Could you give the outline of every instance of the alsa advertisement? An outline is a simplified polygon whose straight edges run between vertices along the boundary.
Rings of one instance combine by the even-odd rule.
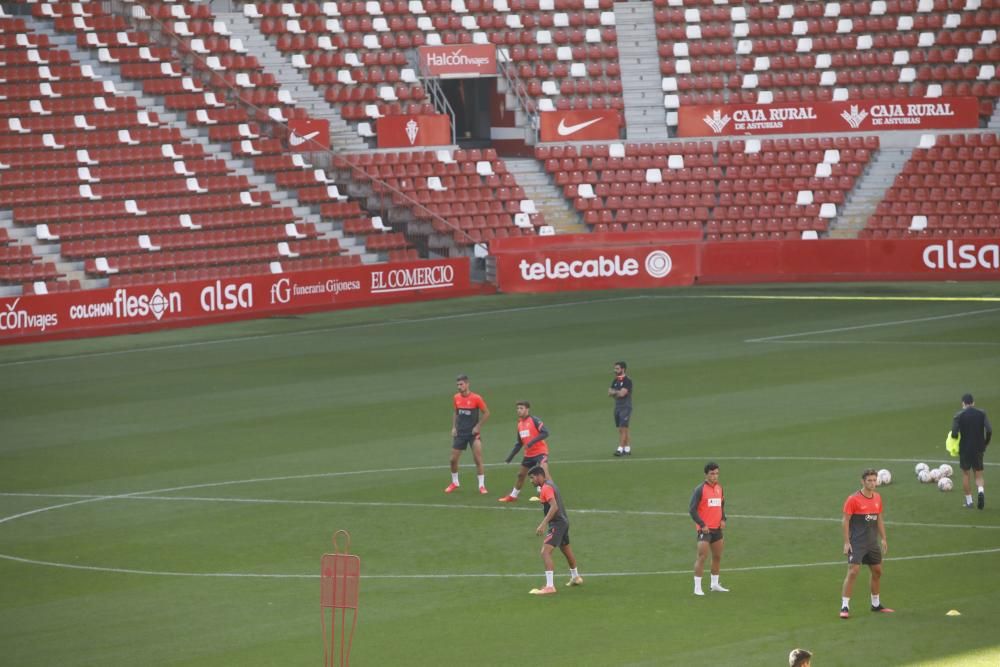
[[[288,145],[291,150],[303,152],[307,151],[330,150],[330,138],[329,121],[325,119],[305,118],[299,119],[289,119],[288,125],[290,132],[288,136]]]
[[[862,100],[842,102],[803,102],[763,105],[702,105],[681,107],[678,111],[678,136],[715,136],[781,133],[807,133],[898,130],[959,129],[979,127],[978,100],[974,97],[940,97],[920,99],[911,98]]]
[[[284,312],[301,312],[466,295],[470,289],[468,258],[384,264],[335,269],[144,286],[132,286],[0,299],[0,343],[49,338],[118,333],[258,317]]]
[[[418,51],[419,66],[422,73],[426,76],[442,78],[471,78],[483,76],[496,76],[497,72],[496,47],[492,45],[469,44],[445,46],[419,46]]]
[[[540,113],[540,123],[539,134],[541,142],[556,142],[594,140],[612,140],[620,138],[620,114],[614,110],[564,110]]]
[[[497,258],[498,287],[505,292],[538,292],[630,288],[649,288],[690,285],[694,282],[699,244],[680,244],[636,247],[624,246],[501,253]]]

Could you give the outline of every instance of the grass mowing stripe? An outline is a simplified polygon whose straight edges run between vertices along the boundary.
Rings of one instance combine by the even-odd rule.
[[[744,341],[750,343],[770,342],[788,338],[843,332],[904,325],[966,317],[1000,312],[1000,308],[993,308],[942,315],[866,324],[787,334],[748,339]]]

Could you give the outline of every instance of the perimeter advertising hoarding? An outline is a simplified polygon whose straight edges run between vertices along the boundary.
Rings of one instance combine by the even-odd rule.
[[[723,284],[767,282],[917,280],[1000,280],[1000,240],[988,238],[960,238],[950,239],[929,237],[912,239],[831,239],[815,241],[768,241],[708,243],[703,245],[700,255],[698,282]]]
[[[559,249],[504,253],[497,257],[497,276],[499,290],[506,292],[538,292],[630,288],[651,288],[694,284],[698,244],[665,245],[631,247],[625,246]]]
[[[974,97],[909,98],[858,100],[839,102],[802,102],[762,105],[743,104],[682,106],[678,111],[678,136],[716,136],[782,133],[811,133],[901,130],[960,129],[979,128],[978,100]]]
[[[470,292],[469,259],[460,258],[447,260],[397,263],[324,270],[228,278],[218,280],[122,287],[0,299],[0,343],[39,339],[121,333],[259,317],[287,312],[303,312],[465,295]]]
[[[769,282],[868,281],[903,280],[1000,280],[1000,240],[981,238],[927,238],[888,240],[854,239],[722,242],[665,242],[646,246],[639,240],[632,246],[620,245],[629,235],[625,233],[606,238],[588,247],[512,248],[496,255],[498,286],[502,292],[536,292],[660,287],[699,284],[747,284]]]

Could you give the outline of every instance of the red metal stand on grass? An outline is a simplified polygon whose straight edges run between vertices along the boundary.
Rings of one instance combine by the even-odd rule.
[[[324,646],[324,667],[347,667],[357,621],[359,592],[360,560],[358,556],[349,554],[350,546],[350,534],[344,530],[338,530],[333,537],[334,553],[324,554],[321,561],[321,621],[323,626]],[[347,540],[342,552],[338,539],[342,534]],[[348,609],[351,617],[349,635],[347,631],[347,623]],[[329,615],[330,621],[330,630],[327,634],[327,619]],[[337,639],[338,633],[338,617],[339,619],[339,653]]]

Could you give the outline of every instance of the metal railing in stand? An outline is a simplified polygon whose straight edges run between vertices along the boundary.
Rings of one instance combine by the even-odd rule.
[[[456,135],[456,125],[454,109],[449,102],[440,85],[437,78],[432,78],[425,76],[421,72],[421,82],[425,91],[434,107],[437,111],[448,115],[450,122],[452,144],[457,144]]]
[[[497,49],[497,65],[498,73],[505,81],[508,89],[514,96],[517,101],[521,111],[528,118],[528,126],[532,134],[526,138],[526,142],[532,145],[538,143],[539,123],[539,118],[535,102],[527,96],[525,87],[514,68],[506,49]]]

